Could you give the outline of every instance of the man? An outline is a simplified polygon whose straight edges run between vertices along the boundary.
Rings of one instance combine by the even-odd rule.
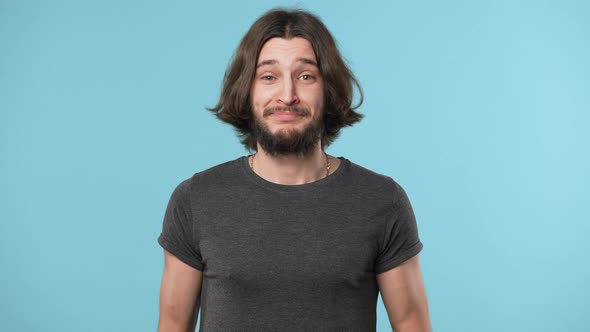
[[[219,104],[210,110],[220,119],[234,126],[240,134],[242,143],[254,153],[200,172],[179,184],[173,193],[167,208],[159,243],[164,248],[165,264],[160,294],[160,312],[159,331],[194,331],[199,307],[201,307],[201,331],[376,331],[376,302],[380,290],[392,327],[397,331],[431,331],[426,297],[417,255],[422,249],[412,208],[404,190],[391,178],[372,172],[342,157],[336,158],[325,153],[324,149],[337,137],[341,128],[359,121],[363,117],[352,109],[353,85],[358,83],[342,59],[330,33],[317,17],[304,11],[272,10],[258,19],[244,37],[226,74]]]

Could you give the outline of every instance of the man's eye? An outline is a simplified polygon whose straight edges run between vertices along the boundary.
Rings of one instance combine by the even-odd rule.
[[[270,75],[266,75],[261,77],[262,80],[266,80],[269,81],[274,79],[274,77]]]
[[[313,75],[306,74],[299,77],[301,78],[299,79],[304,80],[311,80],[315,78]]]

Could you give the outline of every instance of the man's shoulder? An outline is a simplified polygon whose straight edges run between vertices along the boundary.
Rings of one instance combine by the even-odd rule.
[[[202,179],[206,179],[214,177],[225,176],[231,174],[235,174],[236,171],[245,157],[238,157],[238,158],[221,163],[210,167],[204,170],[197,172],[191,177],[198,180]]]
[[[399,194],[400,191],[404,191],[402,187],[393,177],[376,171],[353,162],[350,162],[350,177],[357,187],[370,191],[394,193]]]
[[[181,181],[177,186],[176,191],[185,192],[189,192],[196,187],[206,187],[212,185],[218,186],[227,181],[232,181],[232,178],[236,176],[239,170],[239,164],[244,157],[239,157],[239,158],[221,163],[210,167],[204,170],[195,173],[191,176]]]
[[[356,163],[351,161],[350,163],[351,167],[351,176],[362,179],[364,181],[368,181],[372,184],[377,185],[390,185],[396,183],[391,176],[386,175],[382,173],[375,171],[365,166]]]

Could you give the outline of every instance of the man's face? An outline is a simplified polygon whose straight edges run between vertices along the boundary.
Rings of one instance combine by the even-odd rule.
[[[311,45],[306,39],[300,38],[285,39],[281,38],[272,38],[264,44],[259,54],[256,73],[250,92],[255,126],[254,130],[259,143],[265,151],[272,155],[283,154],[305,154],[319,142],[323,129],[323,108],[324,104],[323,81],[317,63],[316,57]]]

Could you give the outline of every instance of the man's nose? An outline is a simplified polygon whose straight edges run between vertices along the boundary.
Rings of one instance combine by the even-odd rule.
[[[281,88],[282,90],[280,93],[279,102],[284,103],[282,104],[290,105],[294,104],[298,102],[298,97],[296,91],[296,87],[293,81],[289,79],[285,80],[284,80]]]

